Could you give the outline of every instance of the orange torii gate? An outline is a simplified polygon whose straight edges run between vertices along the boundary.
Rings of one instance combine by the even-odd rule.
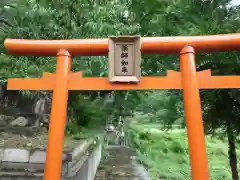
[[[46,180],[61,180],[62,156],[65,123],[66,119],[66,113],[68,97],[68,90],[146,90],[153,89],[157,90],[162,89],[183,89],[188,139],[189,145],[190,161],[192,169],[192,180],[209,180],[208,164],[205,144],[199,89],[230,88],[240,88],[240,76],[211,76],[211,70],[207,70],[196,72],[195,57],[195,52],[206,52],[227,51],[240,50],[240,34],[228,34],[223,35],[174,37],[147,37],[141,38],[141,53],[161,53],[165,54],[172,53],[179,53],[180,57],[180,66],[181,72],[172,71],[168,71],[166,77],[141,77],[140,83],[134,84],[128,83],[124,84],[118,83],[110,83],[106,77],[82,77],[82,72],[71,72],[71,55],[88,56],[96,56],[105,55],[109,52],[108,45],[108,39],[65,40],[32,40],[10,39],[5,39],[5,46],[11,54],[18,55],[57,56],[57,65],[55,74],[49,73],[44,73],[42,78],[28,78],[24,79],[10,78],[8,81],[8,90],[53,90],[53,100],[51,114],[48,144],[44,178]]]

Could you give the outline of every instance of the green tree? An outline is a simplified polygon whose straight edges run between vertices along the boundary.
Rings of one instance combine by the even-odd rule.
[[[230,0],[208,0],[204,1],[192,0],[191,1],[185,0],[163,0],[159,1],[153,0],[144,0],[138,1],[133,0],[132,9],[135,12],[137,20],[141,26],[141,36],[165,36],[188,35],[202,35],[228,33],[232,33],[239,32],[239,7],[229,7]],[[222,134],[228,135],[229,147],[229,160],[234,180],[238,179],[237,170],[237,162],[234,143],[237,135],[239,132],[238,128],[239,126],[237,114],[239,111],[239,103],[237,99],[237,90],[213,90],[209,91],[201,91],[202,97],[202,101],[204,112],[204,122],[207,133],[212,133],[220,128],[224,130]],[[225,75],[230,74],[239,74],[239,53],[219,53],[209,54],[205,53],[203,54],[197,54],[197,69],[200,70],[211,68],[214,74],[220,74]],[[168,56],[157,56],[153,57],[145,56],[143,62],[143,68],[148,74],[153,73],[161,74],[168,69],[179,70],[179,59],[175,56],[170,55]],[[166,122],[168,125],[168,117]]]
[[[12,26],[9,27],[5,37],[9,38],[40,39],[65,39],[88,38],[105,37],[111,35],[131,34],[138,31],[139,28],[138,23],[135,23],[131,13],[128,10],[127,1],[114,1],[114,2],[105,0],[97,1],[93,1],[81,0],[73,2],[69,0],[58,1],[30,0],[26,0],[22,6],[18,6],[16,13],[12,20]],[[1,59],[0,64],[0,78],[4,81],[10,77],[34,77],[39,76],[44,72],[54,72],[56,63],[55,57],[21,57],[9,56],[3,52],[0,56]],[[87,125],[86,116],[91,119],[95,118],[96,113],[92,113],[95,107],[89,102],[99,97],[98,94],[103,97],[110,92],[109,91],[105,93],[87,92],[80,93],[90,96],[90,100],[86,102],[86,106],[82,104],[76,105],[84,99],[79,93],[70,93],[70,98],[69,105],[71,108],[70,112],[79,125]],[[72,70],[75,71],[83,71],[86,76],[106,76],[108,71],[107,57],[73,57]],[[105,102],[103,101],[99,101],[98,105]],[[106,119],[107,117],[103,116],[102,119]]]

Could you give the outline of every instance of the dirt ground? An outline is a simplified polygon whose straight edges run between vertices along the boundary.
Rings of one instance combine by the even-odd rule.
[[[47,146],[48,138],[48,134],[46,133],[42,133],[31,137],[27,137],[24,135],[14,134],[5,132],[1,132],[0,135],[0,148],[19,148],[31,150],[34,149],[45,150]],[[74,148],[79,142],[80,141],[75,140],[70,137],[66,137],[64,141],[64,150],[67,151],[68,151]]]

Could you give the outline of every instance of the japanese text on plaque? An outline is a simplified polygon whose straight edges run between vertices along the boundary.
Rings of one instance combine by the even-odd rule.
[[[127,69],[128,62],[128,58],[127,60],[128,56],[128,45],[122,45],[121,50],[122,51],[121,54],[121,72],[124,73],[128,73],[128,67]]]
[[[116,75],[125,76],[131,76],[133,72],[133,58],[132,54],[133,48],[131,44],[118,44],[117,47],[117,55],[116,59],[117,61],[115,65]]]

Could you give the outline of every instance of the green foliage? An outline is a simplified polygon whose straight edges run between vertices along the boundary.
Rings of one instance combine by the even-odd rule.
[[[168,132],[164,132],[158,129],[154,123],[151,127],[148,123],[147,125],[140,123],[136,124],[131,124],[129,131],[132,136],[133,142],[136,148],[139,155],[139,159],[147,168],[151,176],[151,179],[163,179],[178,180],[191,179],[190,174],[190,168],[188,152],[188,147],[186,134],[185,130],[178,129],[172,130]],[[228,148],[225,142],[223,142],[215,138],[206,137],[209,165],[211,177],[212,180],[228,180],[232,179],[230,170],[228,167],[228,156],[227,154]],[[237,152],[240,153],[239,149]]]
[[[23,0],[19,6],[15,9],[11,8],[12,12],[14,9],[14,15],[11,19],[12,26],[7,27],[7,32],[1,37],[2,41],[6,38],[35,39],[67,39],[86,38],[105,37],[110,35],[133,34],[139,32],[139,24],[134,22],[133,14],[128,11],[128,5],[126,1],[107,1],[105,0],[93,2],[84,0],[74,1],[69,0],[57,1],[31,0]],[[54,72],[56,64],[56,57],[18,57],[6,55],[4,49],[3,52],[0,56],[0,79],[5,82],[7,78],[14,77],[38,77],[44,72]],[[81,95],[77,95],[71,98],[69,105],[72,118],[75,123],[80,126],[85,126],[103,124],[108,117],[108,115],[103,108],[104,100],[94,99],[93,103],[91,99],[85,100],[85,98],[91,98],[91,92],[89,97]],[[106,76],[108,71],[107,61],[107,57],[73,57],[72,70],[75,71],[84,71],[85,76]],[[75,132],[79,131],[79,128],[74,128],[69,124],[70,131]],[[111,110],[107,112],[111,115]]]
[[[71,98],[69,102],[69,116],[71,117],[70,121],[67,126],[67,130],[72,134],[78,134],[81,130],[81,132],[86,130],[83,129],[86,128],[90,130],[98,130],[103,131],[106,119],[107,119],[109,115],[109,110],[111,113],[111,109],[106,105],[104,105],[104,99],[102,98],[97,98],[93,100],[91,100],[89,96],[77,93],[73,95],[71,95]]]
[[[17,7],[21,5],[21,1],[13,0],[2,0],[0,3],[0,36],[4,34],[7,30],[9,26],[12,26],[12,18],[14,17]]]
[[[85,38],[104,37],[112,35],[131,34],[139,31],[139,25],[133,21],[132,13],[128,13],[128,8],[126,2],[113,1],[115,2],[107,1],[90,2],[85,0],[76,1],[64,0],[59,3],[52,1],[48,3],[44,3],[44,1],[26,0],[24,6],[19,6],[13,20],[13,27],[8,27],[8,32],[4,37],[13,38],[38,39],[68,39]],[[30,75],[38,76],[44,71],[48,71],[53,72],[55,68],[55,58],[45,57],[30,57],[26,58],[22,57],[14,57],[15,60],[7,63],[12,64],[9,68],[14,69],[14,73],[19,77]],[[107,61],[106,57],[74,57],[72,66],[74,71],[84,71],[86,75],[98,76],[107,74]],[[6,69],[1,77],[5,78],[13,76],[10,69]],[[6,57],[1,57],[1,61],[5,62]],[[25,68],[31,66],[31,71]],[[22,64],[18,63],[19,59]]]
[[[185,121],[183,111],[183,105],[181,96],[170,91],[158,91],[160,92],[152,91],[154,92],[149,92],[147,96],[143,95],[141,99],[141,103],[138,107],[138,111],[140,111],[144,114],[148,114],[148,118],[149,118],[151,122],[157,122],[162,124],[167,127],[171,127],[172,124],[184,125]]]

